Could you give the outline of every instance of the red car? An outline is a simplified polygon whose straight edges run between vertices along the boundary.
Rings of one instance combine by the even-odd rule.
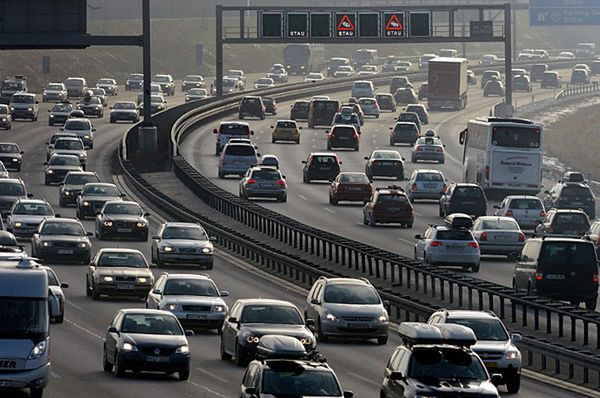
[[[329,196],[329,204],[337,205],[339,201],[359,201],[363,202],[369,199],[372,193],[372,188],[370,180],[365,173],[357,172],[341,172],[330,185]]]
[[[375,192],[365,204],[363,208],[363,224],[373,226],[379,223],[396,223],[409,228],[413,227],[414,220],[413,207],[402,188],[395,186],[391,186],[387,188],[377,188]]]

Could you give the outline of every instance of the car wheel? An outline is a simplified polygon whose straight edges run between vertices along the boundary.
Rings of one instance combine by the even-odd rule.
[[[445,216],[444,214],[444,210],[443,212],[442,207],[440,204],[439,208],[439,212],[438,210],[439,217],[443,217]]]
[[[295,143],[298,144],[300,144],[300,138],[296,139]]]
[[[189,369],[186,370],[178,372],[179,379],[180,381],[184,381],[189,379],[190,371]]]
[[[369,226],[374,227],[376,226],[376,221],[375,221],[373,216],[371,216],[371,218],[370,216],[368,220],[369,222]]]
[[[225,178],[225,174],[221,171],[218,172],[218,177],[219,179],[223,179]]]
[[[408,222],[410,223],[406,223],[406,227],[408,228],[412,228],[413,226],[413,222]]]
[[[480,263],[478,263],[471,266],[471,270],[474,274],[475,273],[479,272],[480,268]]]
[[[30,390],[30,397],[33,398],[42,398],[43,396],[43,391],[44,391],[42,387],[31,387]]]
[[[285,195],[282,195],[279,199],[280,202],[285,203],[287,202],[287,194],[283,194]]]
[[[158,268],[162,267],[164,264],[162,260],[161,261],[160,256],[157,248],[157,251],[155,263],[157,267]]]
[[[305,176],[307,175],[303,175],[303,183],[310,183],[310,179]]]
[[[106,372],[111,372],[113,368],[113,366],[108,360],[107,354],[106,347],[104,347],[103,352],[103,370]]]
[[[368,225],[368,221],[366,216],[367,215],[363,214],[363,223],[364,225]]]
[[[97,234],[97,238],[100,240],[105,240],[106,238],[101,228],[100,230],[98,230]]]
[[[115,123],[115,120],[112,118],[110,118],[109,123],[111,123],[111,124]]]
[[[339,202],[337,198],[336,197],[332,195],[330,198],[331,202],[330,203],[336,206],[337,206]]]
[[[388,340],[388,336],[384,336],[386,337],[378,337],[377,340],[377,344],[379,345],[383,345],[387,344]]]
[[[247,365],[247,361],[245,355],[245,350],[236,340],[235,349],[235,363],[237,366],[244,367]]]
[[[93,284],[91,285],[92,291],[91,296],[93,300],[99,300],[100,296],[99,292],[98,291]]]
[[[507,378],[506,383],[506,387],[509,394],[517,394],[520,388],[520,375],[515,375]]]
[[[61,313],[61,314],[55,317],[54,318],[54,323],[60,324],[64,322],[64,313]]]
[[[220,356],[222,360],[231,360],[232,358],[232,356],[225,351],[223,337],[221,337],[220,348]]]
[[[118,357],[118,353],[116,351],[115,354],[115,358],[113,364],[113,371],[116,377],[124,377],[125,375],[125,369],[122,368],[119,363]]]
[[[317,331],[317,338],[319,342],[327,342],[328,340],[328,336],[323,332],[321,323],[319,320]]]
[[[86,296],[88,297],[92,297],[92,291],[91,287],[89,283],[89,279],[88,281],[86,277]]]

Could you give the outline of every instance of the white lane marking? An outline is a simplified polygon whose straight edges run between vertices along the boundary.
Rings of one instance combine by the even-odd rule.
[[[372,380],[358,374],[352,372],[348,372],[347,374],[352,377],[360,380],[370,385],[375,386],[379,388],[380,386],[381,385],[377,383]]]
[[[90,335],[100,340],[104,340],[104,338],[88,329],[74,322],[69,319],[65,319],[66,322],[81,330]]]
[[[66,302],[65,300],[66,304],[67,304],[79,310],[83,310],[83,308],[67,300]]]
[[[333,210],[326,207],[323,207],[323,211],[324,210],[330,213],[334,214],[337,213]]]
[[[198,367],[193,368],[197,370],[199,370],[198,371],[215,379],[218,380],[223,383],[227,384],[231,381],[230,380],[223,378],[205,369]]]
[[[414,243],[416,242],[412,241],[402,238],[397,238],[398,240],[411,246],[414,246]]]
[[[297,196],[303,200],[308,201],[308,198],[305,196],[301,194],[300,194]]]
[[[228,396],[221,394],[207,387],[194,382],[190,380],[188,380],[188,383],[205,390],[211,394],[223,398],[229,398]]]
[[[62,376],[61,376],[55,372],[53,371],[50,372],[51,377],[56,378],[62,378]]]
[[[264,130],[260,130],[259,133],[259,134],[263,134],[264,132]]]

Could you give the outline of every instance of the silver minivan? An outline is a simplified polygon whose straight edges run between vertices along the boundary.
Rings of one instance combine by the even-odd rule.
[[[374,97],[375,93],[375,89],[373,83],[370,81],[357,81],[353,83],[352,92],[351,96],[355,98]]]
[[[12,120],[21,119],[29,119],[32,121],[37,121],[38,117],[39,109],[38,103],[40,102],[37,99],[36,94],[23,92],[19,92],[12,95],[9,105]]]
[[[538,224],[545,218],[545,209],[542,200],[536,196],[518,195],[511,195],[504,198],[502,202],[498,205],[494,206],[495,209],[494,216],[504,216],[514,218],[522,229],[535,229]]]
[[[234,174],[236,175],[243,176],[249,168],[258,164],[259,158],[261,156],[253,145],[237,143],[233,144],[226,144],[219,159],[218,170],[218,174],[219,178],[224,178],[228,175]]]
[[[223,148],[229,141],[230,139],[237,138],[241,138],[250,139],[254,132],[250,128],[249,123],[233,121],[229,121],[227,122],[221,122],[218,128],[213,130],[213,133],[217,135],[215,150],[216,156],[220,155]]]

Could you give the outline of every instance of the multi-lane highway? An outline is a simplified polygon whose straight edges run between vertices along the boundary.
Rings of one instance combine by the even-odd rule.
[[[141,301],[113,300],[93,301],[84,294],[86,266],[51,264],[63,282],[68,282],[65,323],[51,326],[51,349],[52,367],[51,380],[44,396],[54,398],[77,397],[97,398],[102,396],[135,398],[158,397],[238,397],[243,369],[219,359],[219,337],[211,332],[190,337],[192,364],[190,380],[182,383],[171,377],[148,375],[130,376],[122,380],[102,371],[101,363],[102,343],[107,326],[118,309],[126,307],[144,307]],[[301,161],[309,151],[324,149],[324,130],[304,130],[301,146],[271,145],[267,120],[263,123],[253,122],[261,152],[279,154],[290,183],[290,199],[288,205],[265,204],[306,222],[409,255],[410,243],[413,234],[421,231],[426,224],[436,219],[434,206],[427,204],[417,205],[418,221],[412,231],[404,232],[394,228],[367,229],[360,222],[360,208],[356,206],[330,207],[327,203],[327,186],[322,184],[302,185],[300,176]],[[393,333],[387,345],[379,346],[372,342],[334,342],[320,344],[319,349],[327,356],[329,364],[335,369],[345,389],[353,390],[357,397],[377,397],[384,366],[399,338]],[[209,272],[219,287],[230,291],[229,304],[242,297],[269,297],[290,300],[302,308],[306,292],[287,284],[281,283],[243,263],[219,253],[213,270]],[[46,198],[63,217],[75,217],[75,210],[58,208],[58,188],[45,186],[43,182],[43,163],[45,159],[45,142],[56,128],[48,127],[43,116],[38,123],[14,122],[12,131],[3,132],[2,141],[16,141],[25,152],[22,172],[10,174],[22,177],[35,197]],[[460,176],[458,171],[456,133],[468,118],[485,112],[498,99],[472,99],[477,97],[476,91],[472,94],[471,105],[463,114],[446,113],[434,115],[432,125],[445,140],[452,158],[444,169],[450,179],[457,180]],[[130,125],[122,124],[108,124],[106,118],[93,122],[97,128],[95,147],[89,152],[88,169],[97,171],[104,181],[112,181],[114,169],[111,165],[118,140]],[[384,147],[387,140],[387,126],[391,124],[392,115],[384,115],[379,122],[367,121],[363,138],[363,148],[360,154],[341,153],[345,170],[362,170],[362,157],[375,147]],[[214,138],[209,132],[211,125],[190,137],[187,154],[206,175],[216,177],[216,159],[211,152]],[[564,397],[578,395],[530,380],[524,380],[519,397]],[[128,247],[140,249],[150,259],[149,243],[131,242],[102,242],[92,239],[93,252],[103,247]],[[488,261],[482,267],[482,276],[502,280],[502,271],[488,272],[493,266],[506,270],[509,265]],[[28,393],[0,391],[2,397],[26,397]],[[237,192],[237,180],[223,181],[223,186]],[[170,107],[181,102],[183,97],[179,94],[173,101],[168,98]],[[151,223],[151,233],[155,231],[160,220],[155,217]],[[282,117],[288,113],[287,104],[280,104]],[[88,231],[94,230],[92,221],[83,221]],[[118,99],[131,99],[134,94],[125,92]],[[44,115],[48,106],[42,103],[40,115]],[[406,158],[408,149],[400,148]],[[188,270],[177,269],[170,272],[183,272]],[[154,269],[155,276],[163,271]]]

